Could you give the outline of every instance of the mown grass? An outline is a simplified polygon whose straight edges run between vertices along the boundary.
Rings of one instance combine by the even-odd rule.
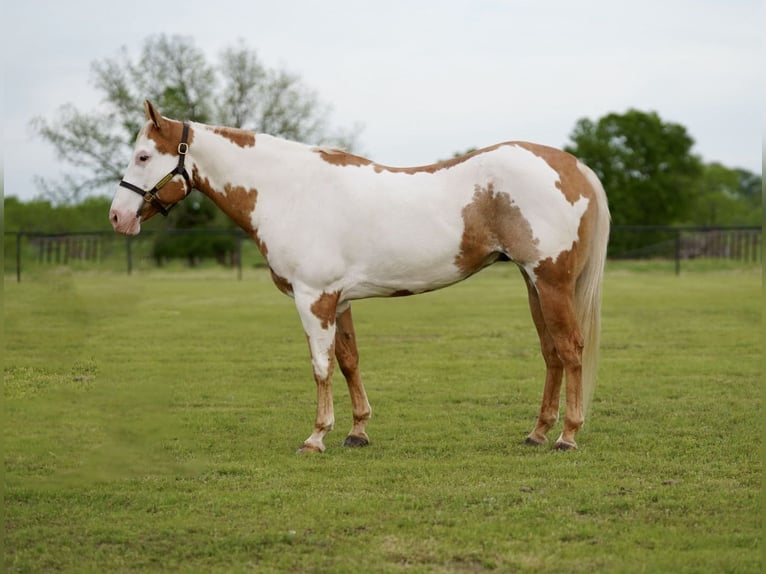
[[[606,278],[600,380],[589,421],[578,437],[579,451],[562,453],[521,444],[536,419],[544,374],[521,280],[510,265],[498,265],[451,289],[408,299],[360,301],[354,305],[364,378],[373,408],[368,449],[345,449],[340,446],[350,425],[350,404],[341,378],[336,379],[336,429],[323,456],[297,456],[293,453],[312,428],[315,396],[304,335],[290,301],[275,291],[264,271],[248,271],[242,282],[216,271],[124,275],[59,270],[5,285],[5,569],[16,572],[761,572],[761,401],[761,277],[758,269],[673,273],[610,267]]]

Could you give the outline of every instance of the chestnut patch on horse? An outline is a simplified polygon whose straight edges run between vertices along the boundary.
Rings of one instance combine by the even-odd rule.
[[[494,255],[503,254],[520,263],[530,262],[539,259],[539,240],[535,238],[531,227],[518,206],[514,204],[508,193],[495,191],[491,182],[485,187],[476,184],[472,202],[465,206],[462,211],[464,226],[460,247],[460,252],[455,258],[455,265],[467,275],[483,268]]]
[[[414,295],[415,293],[412,291],[404,289],[400,289],[395,291],[391,293],[390,297],[401,297]]]
[[[544,160],[559,176],[556,186],[562,193],[570,204],[574,205],[579,198],[586,195],[591,188],[585,176],[578,167],[578,160],[572,155],[557,149],[537,144],[525,142],[516,142],[516,144]]]
[[[211,130],[216,134],[219,135],[227,139],[242,148],[251,147],[255,145],[256,136],[255,133],[240,129],[225,127],[216,127]]]
[[[340,167],[353,166],[365,166],[374,163],[370,160],[354,154],[349,153],[337,148],[327,148],[319,147],[313,149],[326,162]]]
[[[561,286],[576,280],[576,276],[572,274],[571,270],[575,267],[577,242],[575,242],[570,250],[560,252],[554,261],[553,256],[542,260],[534,267],[534,272],[537,277],[545,277],[546,281],[557,286]]]
[[[159,153],[178,156],[178,147],[182,140],[183,126],[182,122],[163,118],[162,127],[161,129],[152,124],[150,124],[146,134],[147,138],[153,141]],[[190,149],[193,144],[194,138],[194,128],[190,126],[187,143]]]
[[[293,295],[293,286],[288,280],[274,272],[273,269],[269,268],[271,276],[273,282],[280,292],[287,295]],[[265,244],[264,247],[265,250]]]
[[[310,310],[320,321],[323,329],[327,329],[335,323],[336,309],[338,300],[340,296],[340,291],[336,291],[331,293],[323,292],[317,300],[311,305]]]
[[[228,183],[224,186],[223,191],[214,188],[207,177],[202,178],[196,165],[193,169],[192,178],[194,182],[194,187],[206,195],[228,216],[251,236],[256,243],[263,257],[267,260],[268,248],[258,235],[257,229],[254,228],[251,216],[256,207],[258,193],[255,188],[246,189],[242,186],[234,186]]]
[[[187,191],[186,185],[182,177],[177,175],[177,180],[170,181],[157,192],[157,199],[162,203],[169,206],[181,201],[186,197]]]

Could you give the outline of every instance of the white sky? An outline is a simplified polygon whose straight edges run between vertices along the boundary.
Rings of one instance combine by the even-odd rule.
[[[348,0],[134,0],[118,3],[95,0],[2,0],[2,40],[3,156],[5,193],[28,199],[38,194],[32,175],[54,176],[70,168],[57,161],[49,146],[34,135],[28,123],[34,116],[54,117],[59,106],[70,101],[85,111],[98,104],[100,95],[91,84],[90,63],[116,56],[123,45],[135,56],[149,34],[188,35],[212,60],[241,37],[266,65],[294,71],[333,108],[332,124],[342,126],[361,123],[360,152],[389,165],[417,165],[449,157],[455,152],[512,139],[524,139],[561,147],[566,144],[576,121],[634,108],[657,111],[663,120],[683,124],[696,142],[695,152],[705,159],[760,173],[766,80],[763,56],[764,2],[756,0],[646,0],[631,2],[613,0],[403,0],[370,1]]]

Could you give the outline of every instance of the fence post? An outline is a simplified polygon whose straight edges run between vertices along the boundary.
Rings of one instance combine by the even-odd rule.
[[[676,228],[675,235],[675,244],[674,248],[675,256],[675,274],[676,276],[680,275],[681,261],[681,230]]]

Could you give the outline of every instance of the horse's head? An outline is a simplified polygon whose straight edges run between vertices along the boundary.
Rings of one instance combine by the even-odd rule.
[[[147,99],[145,106],[147,121],[138,136],[130,163],[112,201],[109,217],[115,231],[127,235],[139,234],[141,221],[149,219],[158,212],[167,215],[168,210],[187,196],[193,187],[186,165],[191,136],[188,124],[175,121],[162,117]]]

